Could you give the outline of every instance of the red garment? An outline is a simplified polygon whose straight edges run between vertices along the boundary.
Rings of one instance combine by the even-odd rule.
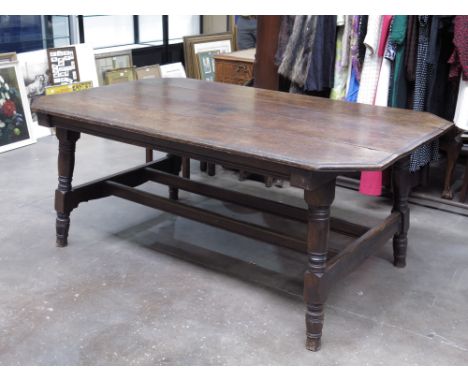
[[[359,193],[372,196],[380,196],[382,191],[382,172],[378,171],[362,171],[361,173]]]
[[[385,52],[386,45],[389,33],[390,26],[393,16],[391,15],[384,15],[382,21],[382,26],[381,33],[378,50],[378,55],[379,57],[383,57]]]
[[[455,47],[453,52],[448,62],[451,64],[449,78],[454,78],[458,77],[461,71],[463,80],[468,81],[468,16],[456,16],[454,19],[454,37],[453,42]]]

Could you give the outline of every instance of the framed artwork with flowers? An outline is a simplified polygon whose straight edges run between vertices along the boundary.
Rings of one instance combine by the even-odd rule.
[[[30,127],[32,122],[29,107],[23,107],[28,103],[27,98],[22,77],[19,68],[18,62],[15,53],[7,53],[5,54],[0,54],[0,153],[6,151],[27,145],[36,142],[31,133]]]

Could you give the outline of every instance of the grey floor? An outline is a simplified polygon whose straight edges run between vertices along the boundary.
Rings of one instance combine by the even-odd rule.
[[[56,138],[48,137],[34,145],[0,154],[0,365],[468,365],[468,218],[419,206],[412,206],[412,213],[407,268],[398,270],[391,265],[392,252],[390,242],[334,287],[326,307],[322,350],[314,354],[304,349],[304,307],[299,293],[304,256],[112,197],[83,204],[72,213],[69,247],[61,249],[55,247],[53,193],[56,183]],[[78,143],[75,185],[141,163],[144,157],[143,149],[85,136]],[[391,207],[384,198],[368,198],[348,189],[338,189],[333,214],[361,222],[385,216]],[[195,178],[302,206],[301,192],[290,187],[268,189],[253,181],[238,182],[233,173],[219,169],[216,179],[198,173],[198,163],[191,162]],[[303,227],[259,213],[181,192],[182,200],[247,220],[300,233]],[[165,187],[144,185],[155,192],[166,193]]]

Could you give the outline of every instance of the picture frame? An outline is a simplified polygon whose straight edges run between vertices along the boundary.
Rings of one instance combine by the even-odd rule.
[[[17,58],[16,53],[0,54],[0,153],[28,145],[36,142],[31,128],[32,120],[23,79]]]
[[[219,53],[228,53],[232,52],[234,46],[232,33],[216,33],[216,34],[185,36],[183,39],[185,64],[187,76],[191,78],[200,79],[202,75],[199,69],[197,54],[203,52],[219,50]]]
[[[104,77],[106,72],[109,70],[132,67],[133,66],[132,55],[132,51],[127,49],[128,50],[102,52],[95,54],[95,62],[98,79],[99,86],[105,85],[105,81]]]
[[[186,73],[184,67],[181,62],[178,62],[169,64],[163,65],[161,65],[160,68],[161,78],[187,78]]]
[[[114,84],[125,82],[132,81],[136,79],[135,70],[133,67],[127,67],[123,68],[107,70],[104,75],[104,81],[105,85],[109,85]]]
[[[219,49],[207,51],[197,53],[197,60],[198,70],[200,74],[200,79],[208,81],[215,81],[215,67],[214,56],[221,53]]]
[[[140,67],[135,68],[136,79],[139,80],[144,79],[161,78],[161,72],[160,65],[156,64],[155,65],[151,65]]]
[[[74,46],[68,46],[64,47],[47,49],[47,55],[51,77],[50,81],[52,86],[70,84],[74,82],[79,82],[80,78],[77,55],[76,50]]]

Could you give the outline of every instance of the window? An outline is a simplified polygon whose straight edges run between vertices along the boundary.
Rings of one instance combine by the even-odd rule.
[[[0,52],[15,52],[20,53],[44,48],[43,17],[41,16],[20,16],[0,15]]]
[[[61,16],[57,15],[55,16],[49,16],[49,23],[51,30],[49,36],[52,35],[48,39],[48,47],[60,47],[70,45],[71,41],[70,42],[70,37],[69,16]]]
[[[0,52],[10,52],[14,51],[19,53],[54,47],[69,45],[71,42],[69,22],[70,16],[50,15],[44,16],[34,15],[26,16],[14,15],[0,15]]]
[[[97,15],[83,15],[84,41],[89,44],[94,48],[102,48],[122,45],[135,44],[134,31],[133,16],[129,15],[119,16]]]
[[[196,15],[169,16],[155,15],[144,15],[134,16],[130,15],[122,16],[98,15],[84,15],[82,18],[82,35],[85,42],[90,44],[94,48],[105,48],[138,44],[159,46],[164,44],[166,40],[170,44],[175,44],[183,42],[183,36],[200,34],[200,16]],[[168,30],[168,36],[163,35],[165,30]]]
[[[139,43],[148,43],[154,45],[162,45],[164,40],[163,35],[163,17],[160,15],[153,16],[151,15],[138,15],[139,27]]]
[[[169,28],[169,44],[179,43],[183,41],[183,36],[196,35],[200,34],[200,16],[192,15],[180,15],[178,16],[169,16],[169,22],[168,20]]]

